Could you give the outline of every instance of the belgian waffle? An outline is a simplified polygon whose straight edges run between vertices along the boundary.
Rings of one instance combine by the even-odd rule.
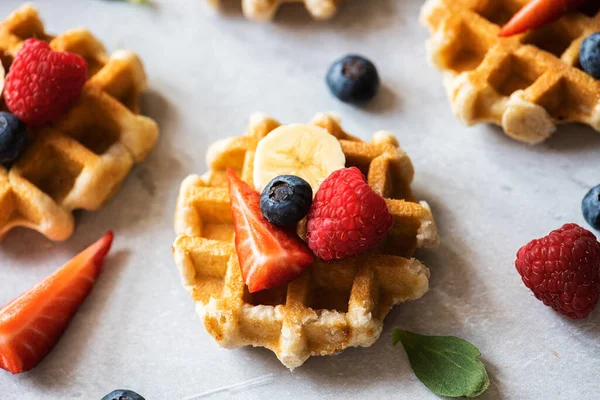
[[[419,298],[428,291],[429,270],[412,256],[417,248],[437,246],[438,240],[436,225],[426,202],[415,203],[410,187],[414,173],[412,162],[390,133],[381,131],[374,134],[372,142],[364,142],[344,132],[335,117],[319,113],[310,123],[324,128],[339,140],[349,166],[357,166],[365,174],[371,187],[385,198],[396,223],[393,230],[379,247],[363,255],[336,262],[317,261],[299,278],[288,285],[250,294],[242,278],[233,241],[234,235],[225,167],[230,166],[247,182],[252,185],[254,152],[258,141],[281,124],[270,118],[259,114],[252,116],[247,134],[219,141],[209,148],[207,159],[209,170],[203,177],[191,175],[182,182],[175,219],[175,229],[178,237],[172,249],[184,287],[188,290],[209,333],[224,347],[233,348],[250,345],[265,347],[273,351],[284,365],[291,369],[300,366],[309,356],[335,354],[350,346],[369,346],[380,336],[385,316],[395,304]],[[304,237],[303,228],[299,228],[300,237]]]
[[[285,3],[303,3],[308,11],[314,19],[321,20],[329,19],[337,13],[339,6],[342,0],[241,0],[243,12],[248,19],[256,21],[268,21],[272,19],[281,5]],[[218,7],[222,0],[208,0],[209,4]]]
[[[8,170],[0,165],[0,239],[14,227],[21,226],[36,230],[53,240],[64,240],[72,234],[74,227],[72,211],[76,209],[95,210],[101,207],[116,191],[135,163],[143,161],[156,144],[159,133],[158,125],[151,119],[140,115],[139,97],[146,87],[146,76],[141,61],[135,53],[128,51],[118,51],[109,56],[100,42],[86,29],[71,30],[57,37],[47,34],[35,8],[26,4],[0,24],[0,58],[7,71],[15,55],[27,38],[34,37],[48,41],[53,49],[80,54],[88,62],[89,76],[78,102],[54,124],[43,129],[31,132],[32,140],[24,154]]]
[[[539,29],[509,38],[498,38],[499,28],[529,1],[525,0],[428,0],[422,10],[421,20],[429,29],[432,35],[427,44],[431,62],[444,73],[444,83],[455,115],[466,124],[489,122],[501,125],[506,134],[518,140],[533,144],[544,141],[555,131],[557,124],[572,122],[584,123],[600,131],[600,82],[581,70],[578,59],[579,49],[585,37],[600,30],[600,12],[594,18],[578,12],[568,13],[555,22]]]

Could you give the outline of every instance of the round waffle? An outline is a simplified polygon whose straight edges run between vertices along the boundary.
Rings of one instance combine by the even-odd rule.
[[[281,124],[262,114],[252,116],[247,134],[217,142],[208,149],[207,159],[209,170],[203,177],[193,175],[183,180],[177,205],[175,228],[178,237],[173,247],[174,256],[183,284],[193,299],[209,333],[224,347],[233,348],[250,345],[265,347],[273,351],[284,365],[291,369],[299,366],[311,356],[336,354],[348,347],[371,345],[380,335],[385,317],[394,304],[420,298],[428,289],[429,270],[420,262],[412,257],[417,248],[435,247],[438,243],[437,229],[429,207],[425,202],[416,203],[410,188],[414,173],[412,162],[390,133],[381,131],[374,134],[372,142],[364,142],[344,132],[334,116],[320,113],[310,122],[325,129],[339,140],[348,166],[356,166],[364,173],[370,186],[385,198],[395,221],[395,227],[378,247],[362,255],[335,262],[316,261],[303,275],[288,285],[249,294],[242,278],[235,249],[233,225],[227,186],[226,166],[233,168],[243,180],[252,185],[254,152],[259,141]],[[303,236],[302,225],[298,233]]]
[[[455,115],[462,121],[469,125],[481,122],[490,122],[501,126],[507,135],[524,142],[534,144],[544,141],[555,131],[557,124],[576,122],[586,124],[600,132],[600,82],[580,69],[579,60],[579,49],[584,39],[589,35],[600,30],[600,12],[594,18],[578,12],[567,13],[557,21],[542,28],[508,38],[497,37],[501,27],[530,0],[428,0],[423,7],[421,18],[432,34],[427,46],[432,64],[443,72],[445,86]]]
[[[101,207],[116,191],[135,163],[142,162],[157,143],[159,132],[158,125],[151,119],[140,115],[139,96],[146,88],[146,76],[141,61],[135,53],[128,51],[119,51],[109,56],[101,43],[86,29],[75,29],[55,37],[46,33],[36,9],[26,4],[0,24],[0,57],[4,67],[9,67],[13,58],[26,39],[33,37],[48,41],[54,50],[77,53],[87,61],[89,75],[80,97],[73,107],[51,126],[32,132],[33,140],[25,152],[10,169],[0,166],[0,239],[15,227],[22,226],[36,230],[53,240],[65,240],[72,234],[74,227],[72,211],[76,209],[95,210]]]
[[[340,4],[343,0],[241,0],[243,12],[248,19],[256,21],[268,21],[272,19],[281,5],[285,3],[303,3],[308,11],[314,19],[321,20],[331,19],[337,13]],[[220,6],[221,0],[208,0],[209,4],[216,7]]]

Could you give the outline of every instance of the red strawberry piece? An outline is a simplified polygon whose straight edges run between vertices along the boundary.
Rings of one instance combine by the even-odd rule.
[[[386,201],[369,186],[358,167],[337,170],[324,180],[316,194],[307,218],[307,239],[309,248],[320,258],[324,260],[332,260],[341,259],[357,255],[369,249],[385,237],[392,228],[394,223],[393,217],[387,208]]]
[[[24,43],[22,48],[17,54],[6,77],[4,94],[6,103],[10,111],[22,121],[33,126],[42,126],[54,121],[69,108],[78,98],[87,79],[87,62],[80,56],[69,52],[54,52],[46,42],[36,39],[27,39]]]
[[[251,293],[289,283],[296,278],[313,263],[314,257],[304,242],[293,232],[289,232],[273,225],[263,216],[260,207],[260,194],[246,183],[239,179],[233,170],[228,169],[229,187],[235,234],[235,243],[242,276]]]
[[[573,319],[584,318],[593,310],[598,300],[600,292],[600,244],[592,233],[575,224],[566,224],[559,229],[553,231],[548,235],[540,239],[534,239],[518,251],[515,265],[525,284],[539,300],[556,311]]]
[[[97,242],[82,252],[49,277],[6,305],[0,312],[0,368],[16,374],[31,370],[49,353],[58,341],[78,309],[90,292],[101,270],[103,258],[109,251],[114,235],[110,232]]]
[[[507,37],[522,33],[528,30],[536,29],[542,26],[553,22],[559,19],[564,13],[577,9],[589,0],[533,0],[520,10],[501,30],[499,34],[500,37]]]

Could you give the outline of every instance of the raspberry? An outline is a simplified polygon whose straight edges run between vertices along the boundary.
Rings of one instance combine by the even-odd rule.
[[[592,311],[598,300],[600,292],[600,244],[592,233],[575,224],[566,224],[559,229],[553,231],[547,236],[540,239],[534,239],[518,251],[515,265],[525,284],[534,294],[538,299],[558,312],[574,319],[584,318]]]
[[[22,121],[33,126],[41,126],[53,122],[75,102],[79,96],[87,78],[87,63],[81,56],[71,53],[53,51],[47,43],[37,39],[28,39],[16,56],[6,77],[5,96],[6,103],[10,111]]]
[[[359,169],[353,167],[335,171],[324,180],[316,194],[307,218],[307,240],[309,247],[316,256],[324,260],[335,260],[358,255],[376,244],[392,229],[394,222],[384,199],[370,188]]]

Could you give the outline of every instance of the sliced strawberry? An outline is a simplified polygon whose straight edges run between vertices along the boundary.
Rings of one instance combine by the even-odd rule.
[[[294,233],[288,232],[269,223],[262,213],[260,207],[260,194],[243,181],[239,179],[233,170],[228,169],[229,186],[235,234],[235,244],[242,275],[251,293],[289,283],[300,275],[314,261],[314,257],[304,242]]]
[[[31,370],[51,351],[67,327],[70,321],[91,290],[101,270],[103,258],[109,251],[114,236],[110,231],[105,236],[82,252],[49,277],[6,305],[0,312],[0,368],[16,374]]]
[[[528,30],[536,29],[542,26],[553,22],[560,18],[565,13],[576,9],[589,0],[533,0],[520,10],[501,30],[499,34],[500,37],[507,37],[522,33]]]

